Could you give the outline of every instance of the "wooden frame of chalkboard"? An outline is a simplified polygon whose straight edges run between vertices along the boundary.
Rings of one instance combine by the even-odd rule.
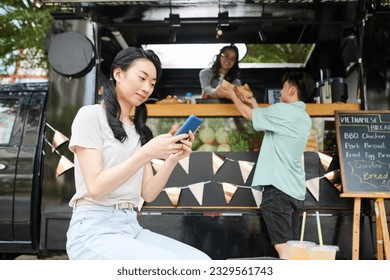
[[[339,196],[347,198],[354,198],[353,230],[352,233],[352,259],[356,260],[359,259],[360,221],[361,201],[362,198],[370,198],[375,199],[376,239],[378,260],[385,258],[390,261],[390,241],[385,208],[384,202],[384,198],[390,198],[390,181],[389,177],[390,169],[390,111],[335,111],[335,121],[337,141],[340,163],[342,186],[343,193]]]
[[[390,197],[390,111],[335,111],[335,115],[337,142],[340,162],[343,191],[346,194],[351,194],[350,197],[356,196],[377,198],[378,197]]]

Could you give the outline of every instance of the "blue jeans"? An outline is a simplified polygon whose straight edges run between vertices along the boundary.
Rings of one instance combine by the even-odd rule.
[[[293,214],[302,206],[303,202],[288,195],[271,185],[264,186],[261,206],[262,215],[264,219],[271,242],[273,245],[287,242],[289,240],[296,240],[299,236],[299,217]]]
[[[173,239],[144,229],[138,224],[136,211],[130,210],[119,210],[109,207],[94,205],[81,205],[75,207],[67,234],[67,241],[66,248],[69,259],[86,259],[137,260],[177,260],[182,259],[193,260],[197,259],[210,260],[210,258],[204,253],[195,248]]]

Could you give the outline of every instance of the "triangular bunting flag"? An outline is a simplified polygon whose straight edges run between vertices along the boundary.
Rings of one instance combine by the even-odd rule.
[[[203,197],[204,185],[206,183],[202,182],[200,183],[196,183],[188,186],[194,196],[200,205],[202,205],[203,201]]]
[[[74,167],[73,163],[67,158],[66,157],[62,155],[56,169],[56,177],[60,176],[68,170]]]
[[[53,136],[52,145],[52,152],[53,152],[66,142],[69,141],[69,138],[65,136],[65,135],[60,132],[56,130],[55,131]]]
[[[333,158],[333,157],[330,156],[320,152],[318,152],[319,157],[322,165],[325,171],[325,173],[328,169],[330,165]]]
[[[306,186],[307,188],[317,201],[319,201],[319,190],[320,178],[318,177],[312,179],[306,180]]]
[[[330,172],[326,173],[323,177],[324,177],[330,181],[334,186],[337,189],[341,192],[342,190],[340,169]]]
[[[154,172],[158,172],[160,168],[161,168],[165,161],[160,159],[152,159],[151,161],[153,169],[156,171]]]
[[[137,207],[138,211],[141,211],[142,208],[144,203],[144,199],[141,197]]]
[[[179,163],[186,173],[189,174],[189,160],[190,156],[186,157],[180,160]]]
[[[224,194],[225,198],[227,204],[229,204],[231,200],[237,189],[237,186],[229,183],[222,183],[223,187]]]
[[[245,184],[252,170],[255,163],[253,162],[238,160],[238,163],[240,168],[241,174],[244,182]]]
[[[258,208],[260,207],[262,200],[262,196],[263,192],[264,191],[253,188],[251,188],[254,199]]]
[[[212,153],[212,164],[214,176],[216,174],[219,169],[224,163],[226,161],[226,157],[223,156],[215,153]]]
[[[165,190],[171,202],[174,206],[177,206],[178,204],[179,199],[181,191],[181,188],[177,187],[168,187],[170,188],[165,188]]]
[[[53,152],[59,148],[62,145],[66,142],[69,141],[69,138],[60,132],[58,131],[53,127],[50,124],[46,123],[46,126],[51,129],[54,133],[52,141],[52,144],[47,143],[51,146]]]

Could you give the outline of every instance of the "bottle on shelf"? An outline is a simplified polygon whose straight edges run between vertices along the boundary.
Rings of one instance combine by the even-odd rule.
[[[192,104],[192,94],[191,92],[187,92],[185,96],[185,104]]]

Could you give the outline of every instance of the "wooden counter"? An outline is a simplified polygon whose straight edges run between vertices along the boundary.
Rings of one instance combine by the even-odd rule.
[[[184,104],[147,104],[148,112],[148,117],[186,117],[192,114],[202,117],[234,117],[241,116],[239,112],[236,109],[234,104],[190,104],[192,105]],[[308,113],[312,117],[334,117],[334,110],[360,110],[360,104],[356,103],[333,103],[331,104],[306,104]],[[268,104],[258,104],[262,107],[270,106]]]

